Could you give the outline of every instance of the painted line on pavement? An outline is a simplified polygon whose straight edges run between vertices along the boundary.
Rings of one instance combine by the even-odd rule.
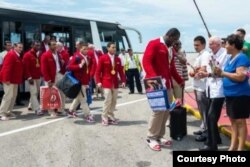
[[[33,125],[17,129],[1,133],[0,132],[0,137],[1,137],[13,134],[24,131],[36,128],[50,124],[60,121],[65,120],[63,119],[68,119],[68,117],[62,117],[64,118],[59,118],[49,121]],[[116,105],[116,107],[119,107],[132,104],[135,103],[147,100],[147,98],[145,98],[141,99],[132,101],[119,104]],[[90,112],[100,111],[100,109],[96,109],[98,110],[93,110]]]

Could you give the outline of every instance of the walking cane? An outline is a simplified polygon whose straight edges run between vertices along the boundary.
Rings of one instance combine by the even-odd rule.
[[[194,3],[197,9],[200,16],[205,27],[208,34],[209,39],[211,37],[211,33],[210,33],[206,24],[199,9],[197,4],[195,0],[193,0]]]

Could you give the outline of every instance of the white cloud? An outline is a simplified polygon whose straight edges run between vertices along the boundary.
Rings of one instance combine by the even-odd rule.
[[[25,4],[14,4],[10,2],[8,2],[5,0],[0,0],[0,5],[1,7],[12,8],[25,9],[25,5],[27,7],[28,6],[29,8],[29,5]]]
[[[37,4],[49,5],[53,4],[61,6],[66,6],[71,5],[71,6],[76,4],[76,0],[62,0],[58,1],[48,0],[30,0],[33,2]]]
[[[31,0],[27,3],[22,3],[27,0],[14,1],[0,0],[0,6],[2,7],[7,6],[8,7],[12,6],[18,8],[40,11],[46,10],[46,12],[67,15],[100,20],[105,20],[115,22],[120,22],[122,25],[134,27],[140,30],[145,37],[144,40],[147,41],[151,38],[162,35],[169,27],[176,27],[185,32],[182,35],[183,44],[192,48],[192,39],[194,36],[199,34],[207,36],[207,33],[196,8],[192,0],[125,0],[110,0],[108,1],[92,0],[87,3],[80,0],[63,0],[59,1],[45,0]],[[246,0],[237,1],[233,0],[211,0],[207,1],[201,0],[196,0],[197,3],[212,35],[225,36],[231,33],[239,27],[245,28],[247,32],[247,39],[250,39],[250,25],[245,23],[248,21],[248,12],[250,4],[250,1]]]

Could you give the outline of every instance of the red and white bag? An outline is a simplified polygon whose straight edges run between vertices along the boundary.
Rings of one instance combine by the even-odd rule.
[[[41,110],[49,110],[60,109],[62,105],[61,97],[60,94],[59,90],[55,87],[54,86],[50,88],[51,87],[45,86],[41,86],[40,89],[40,106]]]

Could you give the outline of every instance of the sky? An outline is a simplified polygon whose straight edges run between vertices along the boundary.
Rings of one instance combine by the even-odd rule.
[[[181,33],[181,40],[183,45],[183,49],[187,51],[194,51],[193,46],[193,40],[195,36],[202,35],[207,38],[207,33],[197,10],[192,0],[107,0],[103,1],[99,0],[62,0],[58,1],[48,0],[0,0],[0,7],[12,7],[40,12],[59,14],[75,17],[79,17],[92,19],[109,21],[114,22],[118,22],[124,26],[132,27],[137,29],[141,32],[143,42],[140,44],[136,33],[132,31],[127,31],[129,37],[134,51],[143,52],[148,42],[165,34],[169,28],[175,27],[179,29]],[[235,32],[236,29],[243,28],[247,31],[246,41],[250,41],[250,33],[249,12],[250,0],[196,0],[200,10],[211,34],[220,37],[225,37]]]

